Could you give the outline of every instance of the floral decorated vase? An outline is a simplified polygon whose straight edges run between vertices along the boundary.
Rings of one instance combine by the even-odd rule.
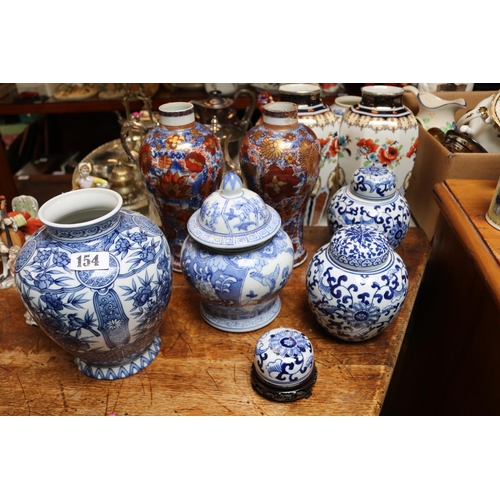
[[[240,160],[241,170],[249,188],[261,196],[266,204],[274,208],[280,215],[283,228],[291,238],[294,248],[294,267],[298,266],[306,260],[307,254],[303,239],[303,231],[305,216],[311,194],[320,174],[321,162],[321,145],[314,132],[307,126],[298,122],[298,106],[294,103],[280,102],[266,104],[263,108],[263,122],[250,129],[244,136],[240,152]]]
[[[343,171],[343,175],[347,183],[352,177],[354,171],[363,166],[384,166],[393,171],[397,179],[396,189],[404,196],[408,186],[415,160],[418,143],[418,122],[410,109],[403,105],[403,97],[405,90],[401,87],[376,85],[361,88],[362,97],[360,103],[345,111],[343,117],[340,129],[340,140],[343,145],[343,155],[339,160],[339,166]]]
[[[164,233],[170,245],[173,270],[181,273],[180,253],[183,242],[187,235],[187,221],[192,214],[200,208],[205,198],[217,189],[223,174],[223,153],[218,139],[209,128],[195,121],[194,108],[193,103],[175,102],[162,105],[159,109],[159,125],[150,130],[143,139],[140,151],[140,169],[144,183],[153,198],[161,220]]]
[[[309,304],[318,322],[328,333],[341,340],[357,342],[367,340],[376,336],[393,321],[401,309],[408,292],[408,275],[406,267],[400,256],[392,250],[386,237],[373,227],[359,224],[341,227],[333,236],[330,242],[321,247],[315,254],[309,264],[306,277],[306,285]]]
[[[224,175],[221,189],[209,196],[198,211],[188,221],[189,234],[183,245],[181,258],[182,270],[188,282],[196,291],[200,299],[201,315],[207,323],[218,329],[235,333],[249,332],[265,326],[275,319],[281,308],[279,293],[287,283],[293,268],[294,251],[291,239],[281,227],[281,220],[278,213],[271,207],[266,205],[257,194],[243,187],[241,178],[235,172],[229,172]]]
[[[289,328],[280,327],[268,331],[261,336],[256,345],[254,353],[254,359],[251,370],[252,387],[263,396],[271,400],[281,402],[288,402],[310,397],[317,378],[317,371],[314,359],[314,349],[309,339],[300,331]]]
[[[15,263],[15,279],[21,298],[37,324],[50,338],[73,356],[79,370],[91,378],[112,380],[127,377],[140,371],[150,364],[159,352],[161,342],[159,328],[172,291],[172,272],[169,246],[160,228],[145,216],[122,208],[122,197],[111,189],[95,188],[64,193],[49,200],[40,208],[38,216],[44,225],[23,246]]]
[[[320,143],[321,151],[320,173],[316,185],[313,190],[307,208],[304,225],[326,225],[326,212],[332,196],[340,186],[337,173],[337,164],[338,156],[341,152],[339,137],[340,126],[342,115],[335,112],[321,100],[321,86],[313,84],[286,84],[279,87],[280,100],[295,103],[298,107],[298,117],[299,123],[306,125],[315,133]]]
[[[339,189],[333,197],[328,209],[328,225],[332,235],[341,227],[354,224],[360,224],[372,226],[386,236],[393,250],[399,247],[407,233],[410,222],[410,210],[408,202],[396,189],[396,177],[392,171],[385,167],[369,166],[359,168],[354,172],[350,184]]]

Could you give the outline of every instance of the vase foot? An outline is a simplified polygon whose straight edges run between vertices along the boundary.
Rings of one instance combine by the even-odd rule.
[[[271,323],[276,318],[280,311],[281,307],[281,303],[279,295],[269,308],[255,316],[246,318],[227,318],[215,315],[207,311],[202,302],[200,306],[201,315],[206,322],[217,329],[233,333],[245,333],[257,330]]]
[[[308,253],[305,249],[302,254],[300,254],[296,253],[294,256],[294,262],[293,267],[295,268],[299,266],[304,263],[307,259],[308,255]]]
[[[96,365],[88,362],[77,357],[73,358],[80,371],[89,377],[101,380],[114,380],[128,377],[137,373],[147,367],[155,358],[160,350],[161,340],[159,332],[146,349],[139,354],[134,358],[121,363],[119,362],[115,365]]]

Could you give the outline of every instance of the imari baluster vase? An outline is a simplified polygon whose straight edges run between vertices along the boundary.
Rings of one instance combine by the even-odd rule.
[[[340,187],[337,169],[338,158],[341,153],[339,134],[342,116],[334,112],[321,100],[321,86],[314,84],[286,84],[279,87],[280,100],[295,103],[298,107],[298,117],[299,123],[306,125],[314,132],[320,142],[321,152],[320,174],[312,193],[308,204],[305,219],[305,225],[326,225],[326,212],[332,196]]]
[[[375,85],[361,88],[362,97],[360,103],[353,105],[344,113],[340,128],[340,140],[343,145],[342,154],[338,163],[347,184],[356,170],[364,166],[382,166],[388,168],[396,175],[397,181],[396,188],[403,196],[408,186],[413,168],[418,144],[418,124],[416,118],[409,108],[403,105],[404,90],[402,87]]]
[[[196,122],[193,103],[175,102],[162,105],[159,109],[159,126],[149,131],[143,140],[140,152],[140,169],[145,186],[152,195],[162,223],[163,230],[171,248],[173,270],[181,273],[180,253],[183,242],[187,235],[187,221],[194,212],[200,208],[206,197],[216,190],[221,181],[223,170],[223,153],[218,139],[206,126]]]
[[[151,363],[159,352],[161,341],[159,329],[172,292],[172,272],[169,246],[160,228],[145,216],[122,208],[122,197],[114,191],[102,188],[70,191],[50,199],[39,209],[38,216],[44,225],[22,247],[15,264],[15,281],[23,302],[40,328],[50,338],[73,356],[79,370],[90,377],[109,380],[123,378],[139,372]]]
[[[280,215],[283,228],[292,240],[294,248],[294,267],[301,264],[308,258],[303,239],[303,227],[309,199],[320,174],[321,149],[320,142],[312,130],[298,121],[298,106],[294,103],[282,101],[266,104],[263,109],[263,121],[247,132],[243,139],[240,154],[240,166],[249,188],[261,196],[265,203],[275,209]]]

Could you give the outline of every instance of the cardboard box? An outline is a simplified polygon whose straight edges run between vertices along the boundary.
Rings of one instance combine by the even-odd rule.
[[[447,179],[465,179],[496,180],[500,179],[500,153],[452,153],[447,149],[421,126],[419,126],[419,142],[412,175],[405,196],[410,206],[412,216],[416,224],[424,230],[431,242],[434,235],[439,209],[434,199],[433,190],[436,183],[442,182]],[[439,97],[449,100],[464,97],[468,106],[456,112],[456,119],[460,118],[464,113],[473,108],[483,99],[495,93],[494,91],[473,91],[471,92],[435,92]],[[414,94],[406,93],[405,98],[405,103],[416,115],[418,112],[418,102]]]

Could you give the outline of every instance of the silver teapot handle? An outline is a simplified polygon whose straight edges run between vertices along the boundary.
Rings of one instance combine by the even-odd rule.
[[[233,97],[234,101],[237,101],[238,98],[243,95],[247,95],[251,100],[250,104],[246,109],[244,114],[240,122],[242,125],[240,128],[245,132],[246,132],[250,124],[251,119],[254,112],[256,108],[257,100],[256,96],[254,92],[248,89],[242,88],[235,93]]]
[[[143,123],[138,120],[129,120],[123,124],[120,133],[120,138],[122,146],[125,151],[127,155],[134,163],[138,163],[137,152],[135,156],[130,149],[127,140],[129,133],[134,129],[140,132],[142,137],[144,137],[148,131],[147,127]]]

